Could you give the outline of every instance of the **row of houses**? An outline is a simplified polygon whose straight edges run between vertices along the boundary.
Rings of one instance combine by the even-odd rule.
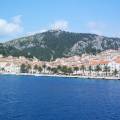
[[[32,67],[30,68],[33,69],[35,65],[40,66],[41,66],[45,63],[41,61],[39,61],[39,60],[35,58],[31,60],[24,57],[11,57],[13,56],[3,57],[1,54],[0,57],[0,72],[3,73],[20,73],[21,66],[22,64],[29,65]],[[32,71],[34,70],[32,70],[30,70]]]
[[[116,69],[116,70],[120,71],[120,56],[116,57],[116,58],[112,60],[100,59],[94,59],[89,61],[88,66],[92,66],[94,68],[98,65],[100,65],[103,70],[105,66],[108,66],[110,69],[112,71]]]
[[[89,66],[91,66],[93,70],[99,65],[100,66],[102,70],[100,71],[104,71],[105,66],[109,67],[110,68],[110,72],[111,74],[114,70],[118,70],[116,71],[120,72],[120,50],[108,50],[103,52],[102,52],[96,55],[92,55],[84,54],[81,56],[75,56],[67,58],[56,59],[56,60],[50,63],[51,66],[55,66],[54,67],[59,65],[63,66],[64,65],[70,67],[79,67],[79,68],[84,65],[84,66],[86,69],[85,68],[85,72],[87,75],[89,68]],[[79,75],[81,72],[81,70],[79,70],[78,73]]]
[[[116,70],[120,72],[120,50],[108,50],[103,52],[102,52],[96,55],[92,55],[84,54],[81,56],[74,56],[66,58],[59,58],[54,61],[47,62],[43,61],[39,61],[39,60],[35,58],[33,59],[28,59],[24,57],[11,57],[13,56],[3,57],[1,54],[0,59],[0,72],[18,73],[20,73],[20,68],[22,64],[30,65],[31,67],[31,71],[34,72],[34,69],[33,69],[35,65],[40,66],[42,67],[44,64],[48,67],[52,67],[51,68],[59,66],[63,66],[72,67],[72,68],[76,67],[80,68],[83,64],[86,69],[86,74],[88,73],[88,69],[90,65],[92,68],[93,69],[95,69],[97,65],[99,65],[103,72],[104,67],[107,66],[111,69],[110,70],[111,74],[114,70]],[[82,71],[78,71],[78,73],[80,72]],[[48,72],[47,69],[46,72]]]

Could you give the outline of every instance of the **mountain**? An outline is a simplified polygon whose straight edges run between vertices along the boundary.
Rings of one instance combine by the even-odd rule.
[[[77,33],[69,32],[58,30],[49,30],[49,31],[41,33],[36,34],[34,35],[28,36],[13,40],[3,43],[0,44],[0,54],[2,54],[6,56],[8,55],[17,56],[22,56],[31,57],[35,56],[37,58],[41,60],[52,60],[57,58],[66,57],[77,55],[82,55],[83,53],[94,54],[95,54],[102,51],[110,49],[116,49],[120,48],[120,38],[112,38],[101,36],[95,34],[81,33]]]

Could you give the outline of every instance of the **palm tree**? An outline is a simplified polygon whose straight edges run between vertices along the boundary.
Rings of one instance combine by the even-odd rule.
[[[30,72],[31,66],[29,63],[27,66],[28,72]]]
[[[51,68],[51,70],[54,74],[58,73],[58,69],[54,67],[55,68]]]
[[[91,77],[92,67],[93,66],[89,66],[89,68],[88,68],[90,73],[89,73]]]
[[[5,71],[5,68],[2,67],[1,70],[4,71]]]
[[[50,73],[52,68],[51,67],[47,67],[47,70],[49,71],[49,75]]]
[[[113,74],[115,77],[118,73],[117,69],[116,68],[113,72]]]
[[[24,65],[26,64],[21,64],[20,68],[20,72],[23,73],[28,73],[29,69],[28,71],[28,66]]]
[[[95,69],[96,72],[97,70],[97,75],[99,75],[99,72],[102,70],[100,66],[101,65],[97,65]]]
[[[43,72],[42,71],[42,67],[39,66],[38,69],[39,73]]]
[[[67,73],[67,66],[62,66],[61,71],[62,72],[65,74]]]
[[[77,72],[79,69],[80,68],[76,66],[75,68],[74,66],[74,69],[76,72],[77,75]]]
[[[84,75],[85,67],[83,64],[80,69],[84,72],[83,73]]]
[[[59,65],[57,66],[58,72],[60,72],[62,68],[63,67]]]
[[[73,73],[73,71],[71,67],[70,66],[67,70],[68,74],[71,75],[69,74]],[[79,68],[78,67],[78,69],[79,69]]]
[[[44,72],[45,74],[46,64],[43,64],[43,66],[42,66],[44,70]]]
[[[106,77],[109,71],[110,73],[110,66],[109,68],[106,64],[104,67],[104,72],[106,72]]]
[[[35,65],[34,68],[35,71],[38,72],[38,65]]]

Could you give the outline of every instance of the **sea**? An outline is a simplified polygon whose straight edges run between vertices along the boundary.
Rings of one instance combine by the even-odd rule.
[[[120,120],[120,82],[119,80],[85,79],[75,78],[53,77],[26,76],[6,75],[0,75],[0,120]]]

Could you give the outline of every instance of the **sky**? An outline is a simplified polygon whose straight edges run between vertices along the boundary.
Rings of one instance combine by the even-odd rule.
[[[0,42],[4,42],[12,39],[28,35],[34,34],[40,32],[42,32],[53,29],[59,29],[68,31],[72,32],[87,33],[93,33],[110,37],[120,37],[120,0],[0,0]]]

